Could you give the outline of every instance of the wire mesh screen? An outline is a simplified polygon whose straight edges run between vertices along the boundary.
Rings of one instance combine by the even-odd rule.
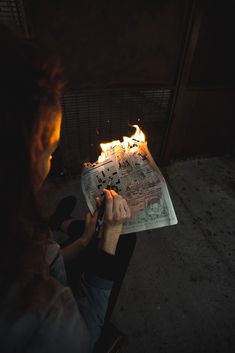
[[[2,23],[18,31],[22,31],[27,33],[26,22],[25,20],[24,9],[23,5],[22,0],[0,0],[0,23]]]
[[[123,135],[130,135],[136,130],[130,125],[137,124],[143,129],[147,137],[149,146],[155,158],[158,158],[165,129],[167,124],[169,108],[171,100],[172,91],[168,89],[155,89],[123,88],[101,91],[73,91],[63,96],[62,100],[63,120],[61,136],[61,144],[57,156],[58,166],[65,172],[73,174],[79,173],[82,161],[96,161],[100,152],[99,145],[102,142],[106,142],[116,139],[121,139]]]

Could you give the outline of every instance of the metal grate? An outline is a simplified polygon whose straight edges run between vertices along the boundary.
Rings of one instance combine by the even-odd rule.
[[[26,23],[23,4],[21,0],[0,0],[0,23],[2,23],[18,31],[21,31],[27,34],[28,33]]]
[[[153,153],[157,158],[160,149],[168,118],[169,106],[171,101],[172,91],[168,89],[140,88],[124,88],[99,91],[73,91],[63,96],[62,100],[63,120],[61,136],[60,160],[61,168],[72,175],[78,173],[82,162],[86,160],[95,161],[99,153],[99,143],[120,138],[124,135],[128,135],[134,131],[129,124],[138,124],[146,132],[149,144]]]

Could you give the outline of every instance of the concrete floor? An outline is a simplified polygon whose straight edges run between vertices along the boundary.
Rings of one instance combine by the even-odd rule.
[[[157,352],[172,353],[196,353],[235,352],[235,161],[228,157],[184,161],[175,163],[163,171],[168,183],[169,190],[179,223],[175,226],[138,233],[137,245],[129,266],[112,319],[115,324],[127,335],[128,340],[119,353],[153,353]],[[66,194],[77,194],[80,204],[73,214],[80,216],[85,213],[86,207],[81,193],[79,181],[75,180],[68,183],[53,186],[54,196],[51,200],[51,207]]]

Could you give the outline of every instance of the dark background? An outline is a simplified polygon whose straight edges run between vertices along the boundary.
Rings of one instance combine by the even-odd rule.
[[[97,1],[66,0],[23,0],[25,13],[21,17],[23,30],[45,42],[50,49],[57,52],[63,63],[65,80],[69,83],[62,101],[64,114],[61,146],[54,159],[53,172],[58,173],[63,169],[69,173],[78,173],[81,162],[85,160],[96,160],[99,153],[98,143],[118,138],[133,131],[128,124],[138,123],[146,133],[150,149],[159,165],[166,164],[173,160],[206,155],[221,155],[234,151],[234,124],[235,77],[235,61],[234,40],[235,36],[234,15],[234,1],[222,1],[216,0],[198,1],[194,0],[118,1],[103,0]],[[8,3],[22,8],[22,1],[4,1]]]
[[[112,320],[127,335],[127,344],[123,345],[122,353],[177,353],[235,353],[235,299],[234,295],[235,281],[235,211],[234,185],[235,177],[234,148],[235,57],[234,48],[234,1],[195,1],[191,0],[137,1],[24,0],[24,9],[21,0],[0,1],[0,20],[43,41],[61,57],[68,86],[62,99],[63,119],[61,144],[53,159],[53,167],[50,180],[45,185],[49,204],[53,210],[63,197],[73,194],[79,199],[73,216],[81,218],[86,209],[79,177],[69,177],[79,173],[82,160],[96,161],[99,151],[99,143],[134,132],[128,124],[138,123],[146,133],[150,149],[159,165],[169,164],[162,169],[178,219],[177,226],[154,229],[137,234],[137,243],[124,280]],[[63,173],[67,178],[52,178]],[[206,156],[219,156],[215,158],[202,158]],[[184,159],[170,164],[177,159]]]

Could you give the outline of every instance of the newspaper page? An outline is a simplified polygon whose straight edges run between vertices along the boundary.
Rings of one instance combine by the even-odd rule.
[[[107,151],[106,159],[102,162],[90,163],[85,163],[82,174],[82,188],[86,201],[92,214],[96,208],[95,198],[98,196],[102,198],[104,189],[111,184],[111,187],[126,199],[130,208],[132,216],[129,220],[124,223],[122,233],[123,234],[142,231],[176,224],[177,220],[167,187],[165,180],[153,159],[148,149],[146,142],[135,141],[134,144],[127,149],[120,144],[112,147]]]

